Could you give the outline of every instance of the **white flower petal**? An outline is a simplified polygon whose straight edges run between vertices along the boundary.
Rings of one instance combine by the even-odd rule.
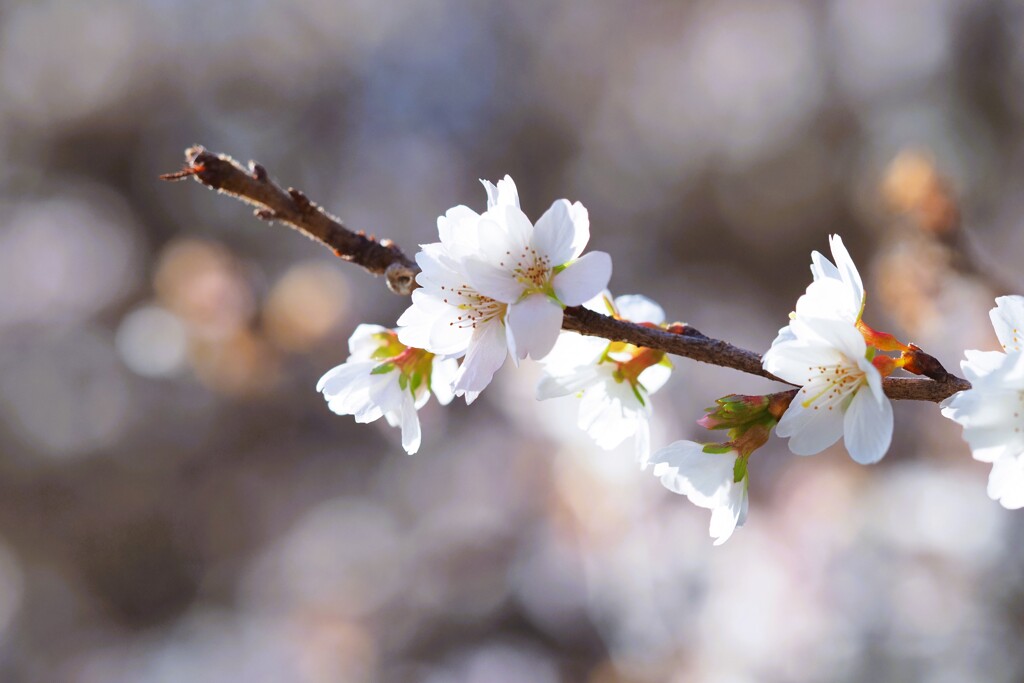
[[[449,306],[443,313],[435,314],[428,332],[426,345],[417,347],[426,349],[434,353],[449,356],[458,356],[463,354],[467,351],[472,339],[474,329],[471,324],[466,323],[466,311]],[[407,333],[406,337],[411,340],[421,338]],[[404,339],[400,333],[400,340]]]
[[[591,298],[597,293],[606,288],[612,272],[612,264],[611,257],[603,252],[590,252],[569,265],[552,279],[557,298],[566,306],[573,306],[578,305]]]
[[[866,387],[862,387],[856,393],[845,414],[844,423],[844,443],[853,460],[861,464],[872,464],[878,462],[885,454],[891,442],[893,427],[893,413],[891,403],[885,396],[880,403]]]
[[[590,236],[590,224],[588,211],[583,204],[577,201],[572,206],[570,210],[570,215],[575,227],[573,244],[570,259],[578,258],[588,244]]]
[[[789,437],[789,447],[792,452],[799,455],[814,455],[835,443],[843,434],[844,417],[842,411],[835,406],[830,411],[828,405],[816,405],[805,406],[801,401],[802,394],[798,394],[776,427],[776,433],[782,437]]]
[[[635,425],[635,438],[634,442],[637,460],[641,468],[646,468],[650,459],[650,425],[649,418],[645,416],[636,418]]]
[[[545,370],[548,374],[557,375],[572,373],[579,367],[591,365],[596,365],[603,355],[609,344],[608,340],[598,337],[580,335],[576,333],[563,331],[559,336],[553,349],[543,360]]]
[[[742,525],[745,520],[747,511],[747,481],[745,477],[742,482],[734,482],[731,486],[725,500],[713,510],[709,527],[709,534],[714,540],[713,545],[717,546],[726,542],[738,526]]]
[[[881,374],[873,364],[865,359],[858,360],[858,366],[864,374],[865,379],[873,397],[880,404],[889,400],[884,393]]]
[[[533,235],[534,227],[526,215],[516,206],[502,206],[489,211],[487,215],[494,218],[504,233],[505,244],[498,243],[513,255],[527,252]],[[500,258],[506,253],[503,249],[489,251],[496,258]],[[485,248],[489,246],[486,241],[481,243],[481,247]]]
[[[811,270],[814,281],[829,279],[842,280],[838,268],[821,253],[816,250],[812,252],[812,259]]]
[[[514,339],[515,353],[520,360],[529,356],[536,360],[542,358],[552,350],[558,337],[563,315],[562,308],[548,297],[542,294],[533,294],[509,307],[507,322],[509,331]]]
[[[537,400],[543,400],[575,394],[604,380],[596,366],[584,366],[576,367],[572,372],[559,375],[552,375],[545,372],[538,385],[536,392]]]
[[[405,390],[401,410],[401,423],[402,445],[406,452],[411,455],[416,453],[419,449],[421,444],[421,431],[419,418],[411,394]]]
[[[336,366],[325,373],[319,380],[316,386],[316,391],[322,392],[328,397],[350,390],[352,386],[359,384],[368,385],[370,373],[379,363],[372,361],[353,361]]]
[[[864,288],[860,274],[839,235],[832,235],[829,239],[832,252],[836,267],[842,280],[847,286],[851,298],[850,303],[857,311],[858,317],[864,302]]]
[[[661,482],[668,488],[674,492],[686,495],[691,502],[700,507],[713,508],[720,504],[732,483],[737,456],[736,452],[721,454],[704,453],[703,445],[688,441],[677,441],[655,452],[650,459],[650,463],[657,464],[663,463],[672,468],[661,475]]]
[[[480,224],[481,216],[471,209],[460,205],[448,210],[444,216],[439,217],[437,222],[440,242],[451,257],[457,259],[476,250],[479,244]]]
[[[638,323],[647,322],[657,324],[662,324],[666,317],[663,308],[652,300],[642,295],[623,295],[615,298],[614,303],[620,317],[626,320]]]
[[[588,433],[598,447],[607,450],[613,449],[636,433],[639,420],[646,419],[646,414],[629,407],[637,402],[631,394],[626,396],[621,384],[613,381],[609,377],[607,381],[594,385],[584,393],[580,403],[578,425]]]
[[[484,186],[488,196],[488,210],[497,206],[513,206],[520,207],[518,193],[515,183],[509,175],[506,175],[495,185],[486,180],[481,179],[481,182]]]
[[[831,279],[816,280],[808,286],[805,292],[797,301],[795,312],[797,319],[806,318],[819,318],[843,320],[848,323],[855,323],[859,309],[859,305],[854,305],[852,296],[847,286],[839,280]]]
[[[617,310],[614,303],[612,295],[608,289],[604,289],[588,300],[581,305],[586,308],[600,313],[606,315],[610,315],[617,314]]]
[[[552,266],[562,265],[574,257],[573,246],[575,239],[576,227],[570,214],[571,206],[567,200],[561,199],[554,203],[541,217],[536,224],[530,245],[541,254],[549,258]]]
[[[656,393],[668,380],[671,376],[673,368],[669,365],[662,363],[658,363],[647,368],[639,374],[638,380],[643,386],[648,395]]]
[[[435,357],[433,361],[431,377],[431,389],[434,394],[441,405],[447,405],[454,399],[454,390],[453,386],[456,375],[458,371],[458,364],[456,360],[451,358],[443,359],[439,357]]]
[[[1021,418],[1024,413],[1024,396],[1017,390],[996,386],[982,386],[958,393],[942,403],[942,414],[963,426],[963,437],[970,447],[974,459],[984,462],[995,462],[1006,457],[1016,457],[1024,453],[1024,433],[1020,430]]]
[[[378,410],[385,413],[400,410],[403,400],[403,396],[409,393],[399,385],[400,372],[396,369],[390,372],[372,376],[368,391],[369,403],[361,411],[357,411],[354,416],[357,422],[371,422],[379,417]]]
[[[1019,509],[1024,507],[1024,462],[1015,457],[1004,457],[995,462],[989,477],[987,490],[989,497],[1000,502],[1006,509]]]
[[[1013,295],[996,298],[996,307],[990,311],[990,318],[1000,343],[1004,350],[1020,352],[1022,348],[1022,338],[1024,338],[1024,297]]]
[[[831,368],[844,363],[844,359],[841,353],[832,347],[819,342],[809,342],[798,339],[779,343],[767,351],[763,358],[763,366],[767,371],[784,380],[799,385],[803,385],[810,381],[821,367]]]
[[[391,330],[379,325],[367,324],[360,324],[353,332],[348,341],[348,345],[351,356],[361,360],[369,359],[372,354],[381,346],[381,340],[376,335],[391,333]]]
[[[856,364],[857,360],[865,357],[867,350],[867,346],[862,334],[854,325],[847,321],[839,319],[816,318],[810,319],[803,318],[799,317],[790,324],[799,339],[806,339],[819,338],[845,356],[852,364]]]
[[[457,396],[470,392],[481,392],[491,381],[494,374],[503,364],[507,353],[504,327],[499,321],[495,320],[480,325],[474,330],[467,354],[456,375],[454,387]]]
[[[519,282],[512,271],[472,258],[467,258],[463,263],[464,271],[471,285],[481,294],[492,299],[509,304],[516,303],[525,291],[524,285]]]
[[[961,361],[960,366],[966,377],[972,384],[976,384],[997,370],[1001,369],[1008,355],[997,351],[988,351],[966,350],[965,355],[965,360]]]

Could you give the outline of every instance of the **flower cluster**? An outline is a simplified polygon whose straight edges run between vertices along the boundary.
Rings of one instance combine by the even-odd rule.
[[[454,380],[454,392],[470,402],[485,388],[510,353],[515,364],[529,356],[540,360],[552,350],[560,331],[564,307],[587,301],[606,288],[611,275],[611,258],[603,252],[582,253],[589,239],[589,216],[582,204],[557,200],[534,226],[521,210],[516,186],[508,175],[496,185],[483,181],[488,195],[488,209],[481,215],[464,206],[455,207],[438,219],[440,242],[423,246],[416,259],[422,271],[416,279],[421,288],[413,292],[413,304],[398,320],[401,342],[450,357],[465,357]]]
[[[667,324],[662,308],[639,294],[613,298],[606,290],[613,266],[605,252],[583,253],[589,239],[589,216],[582,204],[559,199],[533,224],[521,210],[515,183],[507,176],[495,185],[483,180],[488,204],[483,214],[459,205],[438,219],[439,242],[423,245],[416,258],[420,271],[410,307],[398,319],[396,329],[361,324],[349,341],[350,359],[324,375],[317,386],[333,411],[366,423],[384,416],[392,426],[401,426],[403,447],[409,454],[417,452],[421,439],[417,412],[433,392],[444,405],[457,395],[472,403],[510,356],[516,365],[528,357],[541,362],[543,373],[536,392],[538,400],[572,396],[579,398],[578,425],[600,448],[611,449],[633,437],[637,460],[669,489],[712,511],[709,531],[716,545],[724,543],[747,518],[750,456],[776,432],[796,455],[813,455],[842,440],[853,461],[866,465],[880,461],[892,443],[893,407],[883,388],[883,379],[898,369],[939,378],[946,372],[921,350],[871,328],[863,320],[866,298],[862,277],[838,234],[829,238],[832,260],[813,251],[810,283],[762,360],[765,371],[799,388],[765,396],[730,395],[717,400],[698,423],[707,429],[728,431],[728,439],[721,443],[675,442],[651,454],[651,396],[667,382],[673,369],[664,351],[561,330],[565,307],[582,305],[620,320],[676,333],[684,332],[682,324]],[[974,387],[945,401],[942,414],[961,424],[975,458],[992,464],[988,494],[1008,508],[1024,508],[1024,296],[998,298],[991,315],[1003,352],[968,351],[962,368]]]

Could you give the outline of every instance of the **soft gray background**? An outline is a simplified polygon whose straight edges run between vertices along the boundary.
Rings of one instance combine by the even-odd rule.
[[[313,388],[321,373],[344,360],[346,337],[360,321],[391,324],[406,304],[378,281],[283,228],[256,222],[245,207],[193,185],[159,183],[156,175],[177,169],[188,143],[262,161],[280,182],[302,188],[355,228],[394,238],[409,251],[436,238],[435,217],[454,204],[485,205],[478,179],[512,174],[532,218],[561,196],[590,208],[593,247],[614,255],[613,292],[644,292],[705,333],[763,352],[809,279],[809,253],[841,232],[869,282],[868,322],[919,341],[954,369],[964,346],[993,347],[985,316],[993,292],[968,279],[935,283],[934,311],[909,330],[888,311],[878,264],[896,227],[881,205],[878,183],[888,162],[907,146],[929,151],[957,190],[983,268],[1016,285],[1020,279],[1024,120],[1024,4],[1009,1],[911,0],[488,3],[439,0],[260,2],[6,0],[0,14],[0,680],[79,683],[415,681],[501,683],[575,681],[1016,681],[1024,677],[1024,584],[1021,513],[1006,512],[984,495],[986,472],[932,405],[898,405],[895,443],[882,465],[860,469],[838,447],[812,459],[796,458],[775,440],[752,460],[751,520],[721,549],[706,539],[708,516],[634,468],[628,451],[600,453],[575,431],[572,401],[539,405],[531,398],[537,367],[506,368],[476,405],[424,409],[424,448],[408,458],[394,430],[331,415]],[[707,438],[693,422],[717,395],[773,390],[765,381],[680,360],[673,381],[656,398],[655,446],[681,438]]]

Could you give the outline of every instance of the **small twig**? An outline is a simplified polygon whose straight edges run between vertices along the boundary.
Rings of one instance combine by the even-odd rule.
[[[285,190],[272,181],[262,165],[252,162],[248,171],[229,156],[214,154],[197,145],[186,150],[186,167],[181,171],[161,176],[164,180],[180,180],[191,176],[205,186],[231,196],[256,207],[255,215],[262,220],[284,223],[328,247],[339,257],[352,262],[375,274],[386,274],[388,287],[395,293],[407,295],[415,288],[415,275],[419,269],[390,239],[378,240],[361,232],[354,232],[348,229],[337,219],[309,200],[301,191],[291,188]]]
[[[408,296],[416,287],[415,276],[420,270],[390,239],[379,240],[351,231],[296,189],[284,190],[271,180],[263,166],[252,162],[250,172],[229,156],[214,154],[197,145],[186,150],[186,167],[181,171],[160,177],[167,180],[180,180],[191,176],[206,186],[257,207],[256,214],[261,219],[285,223],[321,243],[340,257],[354,263],[375,274],[385,273],[390,290]],[[578,306],[566,308],[563,320],[563,329],[584,334],[661,350],[672,354],[774,380],[781,381],[763,369],[760,355],[720,340],[708,337],[685,325],[682,334],[626,322]],[[943,380],[908,378],[885,378],[884,391],[892,399],[919,400],[939,402],[959,391],[971,388],[970,382],[950,374]]]

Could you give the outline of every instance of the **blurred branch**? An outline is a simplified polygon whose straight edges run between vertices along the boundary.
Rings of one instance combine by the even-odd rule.
[[[161,176],[164,180],[179,180],[191,177],[206,186],[257,207],[255,214],[259,219],[282,222],[320,242],[340,257],[354,263],[375,274],[385,274],[390,289],[397,294],[410,294],[415,287],[415,276],[420,270],[390,239],[378,240],[361,232],[353,232],[308,199],[301,191],[291,188],[284,190],[269,178],[263,166],[252,161],[248,170],[229,156],[214,154],[197,145],[186,150],[186,167],[181,171]],[[676,326],[672,332],[616,319],[576,305],[565,309],[563,328],[578,333],[665,351],[672,354],[774,380],[781,381],[763,369],[760,355],[720,340],[708,337],[688,325]],[[957,392],[971,388],[969,381],[941,372],[942,379],[888,378],[884,380],[885,392],[890,398],[939,402]]]

